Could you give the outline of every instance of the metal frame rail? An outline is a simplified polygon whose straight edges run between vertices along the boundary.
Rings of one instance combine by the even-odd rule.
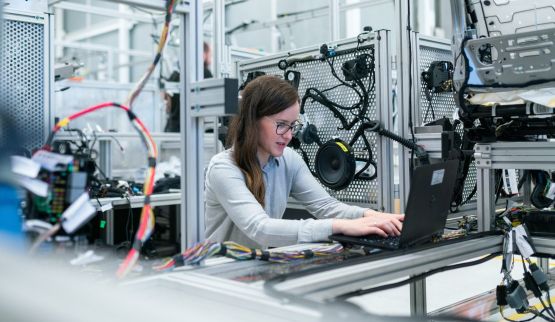
[[[537,169],[539,170],[555,168],[555,142],[496,142],[488,144],[477,144],[475,147],[475,157],[477,169],[477,177],[478,187],[477,191],[478,209],[478,227],[479,231],[487,231],[493,228],[495,212],[495,191],[494,173],[495,169]]]
[[[496,235],[431,248],[402,255],[372,261],[370,257],[366,262],[347,266],[339,265],[320,272],[294,278],[275,285],[274,289],[285,296],[279,300],[271,297],[264,291],[262,282],[249,284],[210,275],[216,271],[191,268],[167,274],[159,275],[138,280],[132,283],[135,286],[144,287],[154,284],[197,296],[219,303],[242,303],[243,307],[255,308],[252,314],[263,316],[265,309],[276,309],[275,315],[286,315],[295,312],[301,314],[302,310],[299,306],[302,302],[327,303],[338,295],[403,277],[418,275],[439,268],[502,250],[502,236]],[[426,314],[426,288],[422,287],[411,290],[419,301],[411,301],[411,315]],[[553,255],[555,247],[555,238],[532,237],[538,253]],[[237,270],[248,271],[244,262],[231,262],[227,259],[217,258],[207,261],[206,266],[235,266]]]

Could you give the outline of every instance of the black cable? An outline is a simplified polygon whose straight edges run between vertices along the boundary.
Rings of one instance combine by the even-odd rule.
[[[386,290],[402,286],[412,282],[414,282],[435,274],[438,273],[447,271],[471,266],[481,264],[490,260],[498,256],[502,252],[496,252],[477,260],[470,262],[466,262],[462,263],[438,268],[434,269],[422,274],[411,277],[401,281],[389,284],[383,285],[368,289],[362,289],[344,294],[335,298],[341,300],[345,300],[349,298]]]
[[[470,193],[463,202],[459,205],[457,206],[461,206],[465,204],[473,198],[477,191],[477,184],[476,182],[471,192]]]
[[[551,318],[550,321],[554,321],[555,315],[554,312],[551,311],[552,307],[551,305],[549,306],[547,306],[541,296],[540,294],[540,296],[536,296],[536,298],[538,298],[544,309],[540,312],[540,316],[543,311],[546,311],[550,318]],[[521,253],[521,256],[520,254],[523,271],[525,274],[529,272],[529,271],[526,266],[524,257]],[[548,296],[549,296],[548,292],[546,292]],[[547,299],[550,300],[550,298]]]
[[[503,170],[501,170],[501,175],[500,175],[497,183],[495,187],[496,189],[496,195],[495,202],[494,204],[496,205],[500,196],[502,189],[502,184],[501,184],[503,176]]]
[[[546,291],[548,304],[550,309],[555,316],[555,310],[552,304],[550,293],[549,289]]]
[[[355,86],[346,82],[340,78],[337,74],[335,70],[334,64],[335,60],[335,55],[331,60],[327,57],[326,56],[325,60],[328,64],[330,67],[332,75],[335,78],[342,84],[354,90],[358,96],[361,101],[363,99],[363,95],[359,92]]]
[[[344,130],[351,130],[359,121],[367,119],[371,121],[366,115],[368,110],[369,102],[369,94],[368,90],[357,73],[342,66],[343,73],[352,77],[353,82],[349,83],[339,77],[335,68],[335,57],[341,55],[355,53],[362,49],[360,43],[364,42],[359,39],[356,50],[349,49],[341,51],[330,52],[323,44],[321,51],[323,59],[330,67],[330,72],[339,84],[323,90],[319,90],[316,88],[307,88],[304,95],[301,100],[301,114],[304,114],[306,101],[309,98],[328,108],[341,123],[343,128],[338,128]],[[372,148],[367,138],[364,134],[363,124],[359,128],[350,142],[350,146],[354,146],[359,137],[363,137],[365,147],[369,154],[369,158],[358,158],[357,161],[365,161],[366,163],[355,175],[355,179],[374,180],[377,176],[377,164],[373,159]],[[359,98],[359,101],[350,106],[344,106],[329,99],[324,93],[342,86],[345,86],[353,90]],[[356,56],[355,68],[362,61],[365,63],[363,68],[370,71],[368,84],[372,91],[375,87],[375,61],[374,48],[369,46],[371,53],[369,54],[364,53]],[[302,57],[295,59],[285,60],[286,67],[306,59]],[[310,167],[307,154],[299,144],[298,147],[306,164]],[[349,122],[339,110],[345,110],[355,117]],[[371,166],[375,169],[374,174],[370,176],[363,176],[364,172]],[[313,60],[315,56],[310,56],[305,58]]]
[[[323,93],[329,91],[330,91],[339,87],[343,86],[343,84],[340,84],[336,85],[327,89],[320,91]]]
[[[412,54],[411,31],[412,31],[411,26],[410,1],[407,1],[407,27],[408,47],[408,51],[409,57],[408,61],[409,79],[409,87],[408,118],[408,124],[411,136],[412,141],[415,142],[415,137],[412,119],[412,108],[413,110],[412,101],[412,96],[410,90],[412,87]],[[414,163],[414,159],[415,151],[411,150],[409,166],[409,181],[411,177],[412,179],[412,175],[414,168],[415,164]]]
[[[543,314],[547,309],[548,308],[544,308],[544,309],[536,313],[534,311],[533,314],[537,314],[536,316],[541,318],[547,321],[551,322],[555,322],[555,320],[551,318],[550,317]]]
[[[109,181],[109,179],[103,171],[98,165],[95,161],[94,163],[95,167],[98,171],[104,178],[105,181]]]
[[[427,108],[425,114],[423,121],[424,123],[428,123],[427,120],[428,113],[431,109],[432,115],[432,120],[436,120],[434,109],[432,103],[435,92],[432,92],[430,97],[429,94],[426,95],[428,103],[429,103]]]
[[[371,181],[377,178],[378,169],[377,171],[377,164],[373,159],[373,152],[372,152],[370,143],[364,133],[362,135],[363,141],[368,152],[368,157],[367,159],[357,158],[354,160],[359,161],[365,161],[366,163],[354,176],[355,179],[367,180]],[[370,168],[370,164],[374,169],[374,173],[370,176],[367,177],[362,175],[366,169]]]
[[[333,114],[335,118],[339,119],[343,127],[342,130],[349,130],[360,120],[356,117],[349,122],[347,120],[338,109],[342,109],[347,110],[351,108],[340,105],[328,99],[322,92],[315,88],[308,88],[305,93],[305,94],[301,100],[301,105],[300,109],[302,114],[304,113],[304,109],[307,99],[310,98],[315,101],[328,108]]]
[[[540,301],[540,302],[542,305],[544,309],[547,313],[551,319],[554,319],[555,317],[553,313],[553,312],[550,311],[550,307],[545,304],[544,300],[540,297],[538,298]]]
[[[536,208],[541,209],[549,207],[553,203],[553,199],[551,199],[545,196],[545,192],[547,185],[550,180],[549,175],[547,172],[539,170],[530,170],[530,173],[535,185],[531,193],[530,197],[530,201]]]
[[[129,207],[128,216],[125,228],[126,230],[126,240],[129,244],[131,242],[131,238],[130,235],[132,235],[134,227],[133,218],[133,213],[132,209],[131,202],[128,196],[125,196],[126,200],[127,199]],[[129,227],[129,223],[131,223],[131,227]]]
[[[91,132],[93,133],[94,140],[93,141],[90,145],[89,148],[89,158],[92,158],[92,149],[93,149],[95,144],[96,144],[98,138],[96,134],[96,131]]]
[[[500,311],[501,316],[507,321],[512,322],[528,322],[533,320],[537,318],[537,315],[534,313],[530,312],[530,314],[533,314],[533,316],[529,318],[522,320],[513,320],[506,317],[504,315],[502,311]],[[541,311],[539,312],[542,313],[545,309]]]
[[[518,189],[520,192],[520,190],[526,181],[529,175],[529,170],[523,170],[522,175],[522,176],[519,180],[518,185]]]

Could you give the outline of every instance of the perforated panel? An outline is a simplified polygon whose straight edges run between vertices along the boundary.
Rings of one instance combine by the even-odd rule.
[[[439,118],[446,117],[452,120],[454,111],[457,107],[452,92],[438,93],[433,93],[429,102],[425,94],[425,85],[419,77],[420,91],[420,111],[416,114],[421,116],[417,123],[419,125],[427,123]],[[440,49],[425,45],[421,45],[419,49],[420,50],[419,65],[419,76],[423,71],[427,71],[430,65],[434,61],[448,61],[453,62],[453,56],[450,50]],[[476,169],[474,160],[470,165],[468,174],[465,183],[463,195],[463,201],[470,195],[476,184]],[[462,136],[463,132],[460,125],[457,132]],[[470,200],[475,200],[475,196]]]
[[[44,41],[44,25],[35,23],[10,20],[4,20],[2,39],[3,51],[0,66],[1,83],[5,91],[3,100],[4,108],[10,117],[14,120],[16,126],[26,138],[25,148],[30,150],[42,146],[45,140],[44,136],[46,108],[44,93],[44,66],[45,62]],[[8,133],[8,137],[0,137],[2,141],[11,139]]]
[[[311,123],[317,125],[319,137],[323,143],[337,136],[344,141],[349,142],[353,136],[360,122],[350,130],[339,130],[341,123],[328,108],[309,99],[305,106],[305,113]],[[330,67],[327,62],[319,61],[311,61],[297,64],[288,70],[294,70],[301,73],[301,79],[299,87],[299,95],[301,99],[305,93],[306,89],[311,87],[321,90],[329,89],[339,84],[338,80],[332,76]],[[332,190],[324,187],[332,196],[344,202],[358,203],[376,205],[378,196],[378,180],[363,180],[359,179],[353,181],[347,188],[339,191]],[[332,101],[349,107],[359,101],[359,97],[354,90],[345,86],[341,86],[325,92],[326,96]],[[374,45],[368,45],[355,53],[351,53],[335,57],[334,66],[336,71],[340,78],[344,79],[340,68],[344,62],[352,59],[361,54],[373,54]],[[245,79],[248,72],[257,71],[262,71],[268,74],[284,76],[284,72],[278,68],[276,59],[275,63],[250,69],[240,70],[240,77]],[[365,117],[372,119],[377,119],[376,100],[375,88],[369,91],[369,107]],[[308,145],[302,144],[302,149],[308,153],[309,167],[314,172],[314,161],[318,148],[317,144]],[[366,133],[372,149],[373,160],[379,164],[382,160],[377,151],[377,138],[375,133]],[[363,150],[365,146],[361,137],[353,146],[356,156],[367,157],[369,152]],[[366,77],[361,80],[370,89],[371,77]],[[349,122],[354,117],[347,111],[342,111]],[[370,174],[374,173],[375,169],[371,166]],[[376,63],[378,60],[377,55],[374,55]],[[364,164],[362,161],[357,169]]]

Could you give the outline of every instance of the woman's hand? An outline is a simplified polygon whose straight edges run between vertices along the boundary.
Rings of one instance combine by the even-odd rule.
[[[362,236],[372,234],[376,234],[384,237],[391,236],[399,236],[402,228],[402,220],[404,219],[404,215],[390,214],[376,212],[372,212],[367,215],[365,212],[364,217],[350,220],[348,219],[334,219],[332,226],[333,233],[339,233],[352,236]]]
[[[369,209],[365,211],[363,216],[367,218],[374,218],[378,222],[385,226],[391,228],[387,231],[393,230],[396,236],[400,235],[400,231],[402,230],[402,222],[405,216],[404,214],[396,214],[379,212]],[[391,235],[393,234],[388,234]]]

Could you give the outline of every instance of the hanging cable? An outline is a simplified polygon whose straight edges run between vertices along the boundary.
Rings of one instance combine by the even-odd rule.
[[[126,100],[124,105],[127,106],[131,109],[133,108],[133,104],[136,98],[143,89],[154,70],[159,61],[161,60],[162,52],[166,44],[169,32],[169,28],[171,21],[172,14],[175,8],[176,2],[175,0],[166,0],[166,13],[164,25],[160,38],[158,45],[156,54],[154,60],[131,91],[128,96]]]
[[[138,259],[142,246],[149,238],[152,233],[154,226],[154,214],[150,202],[150,198],[153,190],[156,162],[158,155],[156,144],[143,122],[126,106],[112,102],[107,102],[87,108],[61,120],[55,125],[46,142],[42,149],[47,150],[51,150],[51,144],[56,133],[63,127],[68,125],[70,121],[98,110],[109,107],[115,107],[126,111],[129,119],[141,139],[147,150],[148,158],[148,165],[143,188],[144,200],[139,227],[136,233],[135,240],[126,258],[117,271],[117,276],[121,278],[125,277],[132,268]]]

